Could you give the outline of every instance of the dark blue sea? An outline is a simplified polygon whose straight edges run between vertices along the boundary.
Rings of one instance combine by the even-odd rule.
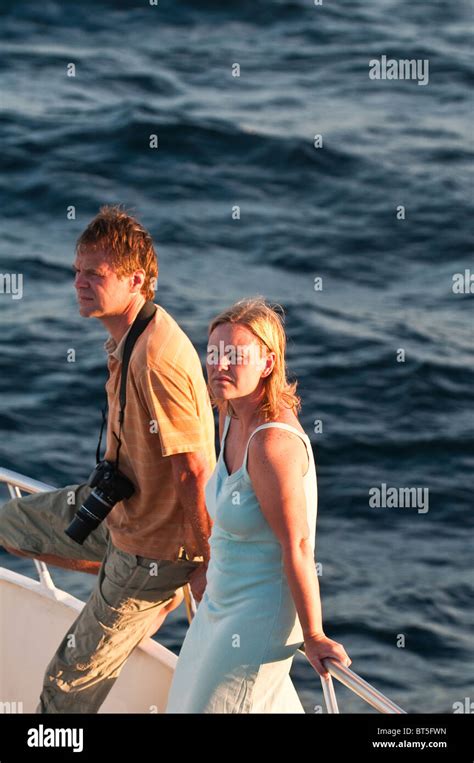
[[[467,2],[388,0],[328,2],[319,7],[306,0],[160,1],[158,7],[142,1],[11,2],[1,1],[1,203],[0,274],[22,274],[23,296],[0,292],[0,465],[57,486],[85,480],[93,465],[106,373],[103,325],[77,315],[71,268],[76,238],[103,203],[122,203],[150,229],[157,245],[160,273],[156,301],[172,314],[194,342],[204,363],[208,321],[238,298],[260,294],[285,307],[289,370],[298,380],[303,403],[301,420],[313,443],[318,473],[319,503],[316,545],[326,634],[344,644],[355,671],[409,712],[452,713],[454,704],[473,697],[472,620],[473,584],[473,294],[453,289],[453,276],[474,270],[472,251],[472,126],[473,104],[472,12]],[[369,60],[381,58],[429,60],[429,81],[369,78]],[[429,489],[429,509],[369,506],[369,490],[382,486]],[[297,656],[292,675],[308,714],[324,704],[319,678],[303,656]],[[85,600],[96,578],[51,567],[56,584]],[[177,654],[186,630],[185,611],[180,607],[156,636]],[[376,712],[336,681],[340,712]],[[34,565],[1,551],[0,564],[35,577]],[[158,149],[149,148],[150,135],[158,135]],[[67,362],[69,349],[75,349],[76,362]]]

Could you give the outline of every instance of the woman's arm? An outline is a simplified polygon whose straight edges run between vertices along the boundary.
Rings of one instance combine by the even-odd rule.
[[[304,636],[306,654],[318,672],[326,679],[329,675],[320,661],[325,657],[332,657],[347,665],[351,662],[342,646],[324,635],[319,585],[309,533],[307,518],[303,476],[307,468],[307,455],[305,446],[301,439],[285,430],[274,428],[259,431],[252,439],[249,448],[248,471],[263,514],[281,545],[284,567]]]

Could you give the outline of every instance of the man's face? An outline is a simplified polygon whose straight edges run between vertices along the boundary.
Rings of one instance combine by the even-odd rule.
[[[136,285],[134,274],[118,277],[114,271],[106,254],[100,250],[86,250],[77,253],[73,267],[75,274],[75,288],[81,316],[98,318],[122,314],[130,302],[131,297],[140,291],[140,287]]]

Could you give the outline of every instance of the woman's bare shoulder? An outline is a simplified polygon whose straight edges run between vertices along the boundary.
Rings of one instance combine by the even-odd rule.
[[[252,437],[249,448],[249,454],[254,463],[268,462],[269,459],[276,462],[287,463],[288,459],[295,460],[301,465],[302,474],[306,473],[308,462],[307,450],[304,441],[294,433],[279,427],[267,427]],[[279,423],[288,424],[297,430],[302,434],[306,434],[295,416],[285,413],[268,423]]]
[[[278,417],[273,420],[272,423],[283,423],[292,426],[303,434],[306,434],[304,429],[300,423],[297,417],[292,410],[287,409],[283,409],[278,416]]]

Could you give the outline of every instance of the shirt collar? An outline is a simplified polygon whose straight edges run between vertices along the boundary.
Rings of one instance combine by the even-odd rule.
[[[117,345],[116,341],[110,334],[104,344],[104,348],[108,354],[109,358],[112,357],[121,362],[122,360],[125,342],[131,328],[131,325]]]

